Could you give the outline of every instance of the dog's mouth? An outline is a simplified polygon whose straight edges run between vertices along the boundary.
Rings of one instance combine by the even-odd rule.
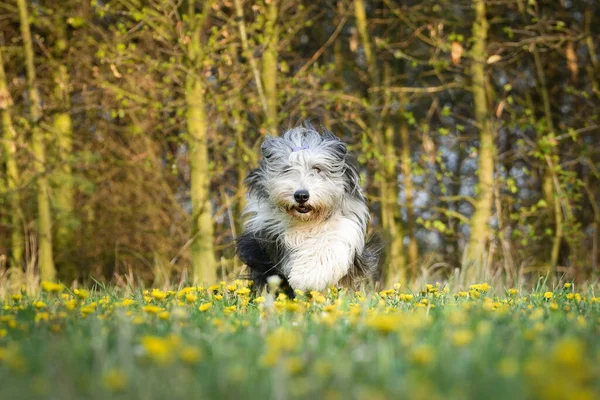
[[[301,205],[296,205],[292,208],[296,211],[301,214],[305,214],[313,210],[313,208],[312,207],[308,205],[303,204]]]

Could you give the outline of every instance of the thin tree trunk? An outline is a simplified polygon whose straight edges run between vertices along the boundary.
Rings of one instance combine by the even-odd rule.
[[[18,188],[20,180],[16,157],[17,157],[17,146],[18,140],[17,133],[12,123],[11,112],[13,102],[7,87],[7,84],[2,53],[2,48],[0,48],[0,109],[2,128],[2,139],[4,143],[5,156],[6,160],[6,188],[8,192],[9,202],[11,209],[11,247],[10,245],[11,268],[20,268],[23,262],[24,242],[22,213]]]
[[[58,63],[54,71],[54,81],[55,85],[54,92],[55,98],[58,104],[58,109],[54,117],[52,125],[58,157],[58,166],[54,175],[55,189],[56,218],[57,224],[56,234],[57,256],[60,261],[58,268],[59,275],[62,279],[71,280],[76,278],[76,267],[73,261],[72,253],[74,248],[73,223],[74,195],[71,163],[72,149],[72,120],[69,112],[70,108],[70,85],[69,74],[66,65]],[[57,26],[58,38],[56,45],[57,59],[63,59],[67,44],[64,24]]]
[[[46,280],[53,280],[56,275],[53,256],[52,239],[52,220],[50,206],[48,181],[46,174],[46,153],[43,133],[39,126],[41,115],[41,107],[34,65],[34,54],[28,16],[26,0],[17,0],[20,14],[20,23],[26,62],[28,92],[32,122],[32,146],[34,159],[33,163],[37,178],[38,235],[39,251],[39,264],[41,279]]]
[[[561,201],[558,195],[558,188],[555,188],[554,181],[555,172],[553,170],[553,164],[552,159],[558,156],[553,148],[550,155],[550,161],[544,171],[542,186],[544,198],[550,206],[550,214],[554,221],[555,225],[553,242],[549,261],[550,273],[555,274],[564,233],[564,224],[561,206]],[[550,136],[555,134],[554,126],[552,118],[551,108],[549,94],[547,89],[545,73],[538,50],[534,47],[533,51],[534,61],[539,82],[539,88],[541,94],[547,131],[545,135]],[[543,131],[538,137],[539,140],[544,135]]]
[[[415,216],[413,200],[413,192],[411,150],[411,145],[408,125],[406,118],[402,117],[400,124],[401,156],[401,166],[404,179],[405,201],[405,205],[407,212],[407,234],[409,239],[408,250],[408,261],[411,273],[411,278],[415,278],[417,274],[418,248],[415,233]],[[406,105],[402,97],[400,100],[402,106]]]
[[[264,35],[264,52],[262,58],[262,79],[264,86],[264,91],[267,108],[265,128],[272,135],[277,135],[277,124],[278,120],[277,113],[277,73],[278,51],[279,38],[278,15],[278,0],[271,0],[267,5]]]
[[[486,45],[488,26],[486,15],[485,0],[473,0],[476,16],[473,26],[473,38],[474,42],[472,50],[473,60],[471,67],[472,85],[475,113],[475,119],[480,132],[479,161],[478,175],[479,179],[478,194],[474,204],[475,208],[470,225],[470,234],[463,260],[463,276],[466,281],[472,282],[483,277],[484,273],[484,263],[487,245],[491,232],[489,221],[492,214],[493,193],[494,162],[496,154],[493,127],[491,123],[488,109],[485,84],[485,68],[487,56]]]
[[[187,54],[190,64],[190,70],[187,74],[185,88],[186,120],[187,125],[191,175],[192,229],[193,242],[191,247],[192,255],[192,267],[195,281],[211,283],[216,281],[216,261],[214,251],[214,234],[210,196],[210,183],[207,135],[207,128],[208,124],[205,105],[205,94],[200,70],[203,53],[200,36],[203,16],[195,16],[193,2],[190,0],[188,17],[193,25],[193,32],[190,41]]]
[[[389,247],[389,257],[387,279],[387,286],[397,282],[406,283],[407,275],[406,260],[403,241],[404,235],[398,198],[398,158],[395,143],[397,135],[397,119],[390,116],[386,116],[386,124],[384,134],[383,165],[383,182],[381,182],[381,204],[382,224]],[[387,62],[384,66],[384,80],[388,86],[391,76],[391,67]],[[392,101],[390,94],[387,94],[385,98],[387,108]]]
[[[262,81],[257,63],[252,51],[249,48],[246,27],[244,19],[244,12],[241,0],[234,0],[234,2],[240,35],[243,51],[250,64],[253,74],[257,90],[261,104],[266,115],[268,112],[268,108],[263,87]]]
[[[380,185],[379,190],[382,228],[389,244],[389,253],[387,261],[387,269],[383,274],[388,284],[394,282],[405,283],[407,277],[403,241],[403,231],[399,215],[397,167],[398,161],[394,144],[396,135],[396,131],[389,118],[378,111],[381,107],[384,111],[388,109],[386,102],[388,98],[382,98],[378,91],[370,91],[368,97],[368,127],[379,166],[384,174],[379,174],[370,167],[369,174],[375,177]],[[357,28],[365,57],[370,86],[379,87],[381,80],[380,73],[377,68],[377,63],[369,34],[364,0],[354,0],[354,14]],[[390,73],[387,64],[384,68],[384,79],[388,80]]]

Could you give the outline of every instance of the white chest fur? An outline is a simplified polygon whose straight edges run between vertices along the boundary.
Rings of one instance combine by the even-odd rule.
[[[328,286],[337,284],[348,272],[354,260],[356,252],[362,252],[364,245],[364,236],[358,222],[344,216],[334,216],[326,221],[310,224],[298,224],[291,226],[283,232],[283,241],[289,251],[289,255],[283,267],[285,273],[292,288],[304,290],[325,290]]]

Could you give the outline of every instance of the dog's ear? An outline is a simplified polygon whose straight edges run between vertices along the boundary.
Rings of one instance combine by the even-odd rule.
[[[275,143],[277,139],[278,138],[267,135],[264,141],[261,146],[261,154],[262,152],[264,158],[267,159],[271,158],[273,156],[275,149]]]
[[[330,131],[323,127],[323,131],[322,135],[324,142],[329,142],[335,150],[338,153],[342,156],[344,156],[347,152],[347,148],[345,143],[343,142],[336,136]]]

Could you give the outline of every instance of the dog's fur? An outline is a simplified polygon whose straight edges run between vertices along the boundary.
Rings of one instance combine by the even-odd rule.
[[[264,287],[269,276],[278,275],[283,281],[283,288],[292,294],[294,289],[309,290],[322,290],[331,285],[357,286],[361,282],[374,279],[378,274],[378,260],[381,247],[376,237],[367,238],[367,227],[370,217],[365,198],[359,183],[359,174],[356,166],[350,159],[345,144],[326,129],[322,135],[311,125],[306,123],[302,126],[289,130],[281,137],[267,137],[262,146],[263,158],[258,168],[250,173],[245,182],[248,189],[248,200],[245,212],[249,217],[245,225],[245,232],[237,239],[237,252],[242,261],[247,264],[257,289]],[[294,194],[299,190],[308,190],[309,200],[303,204],[296,201]]]

